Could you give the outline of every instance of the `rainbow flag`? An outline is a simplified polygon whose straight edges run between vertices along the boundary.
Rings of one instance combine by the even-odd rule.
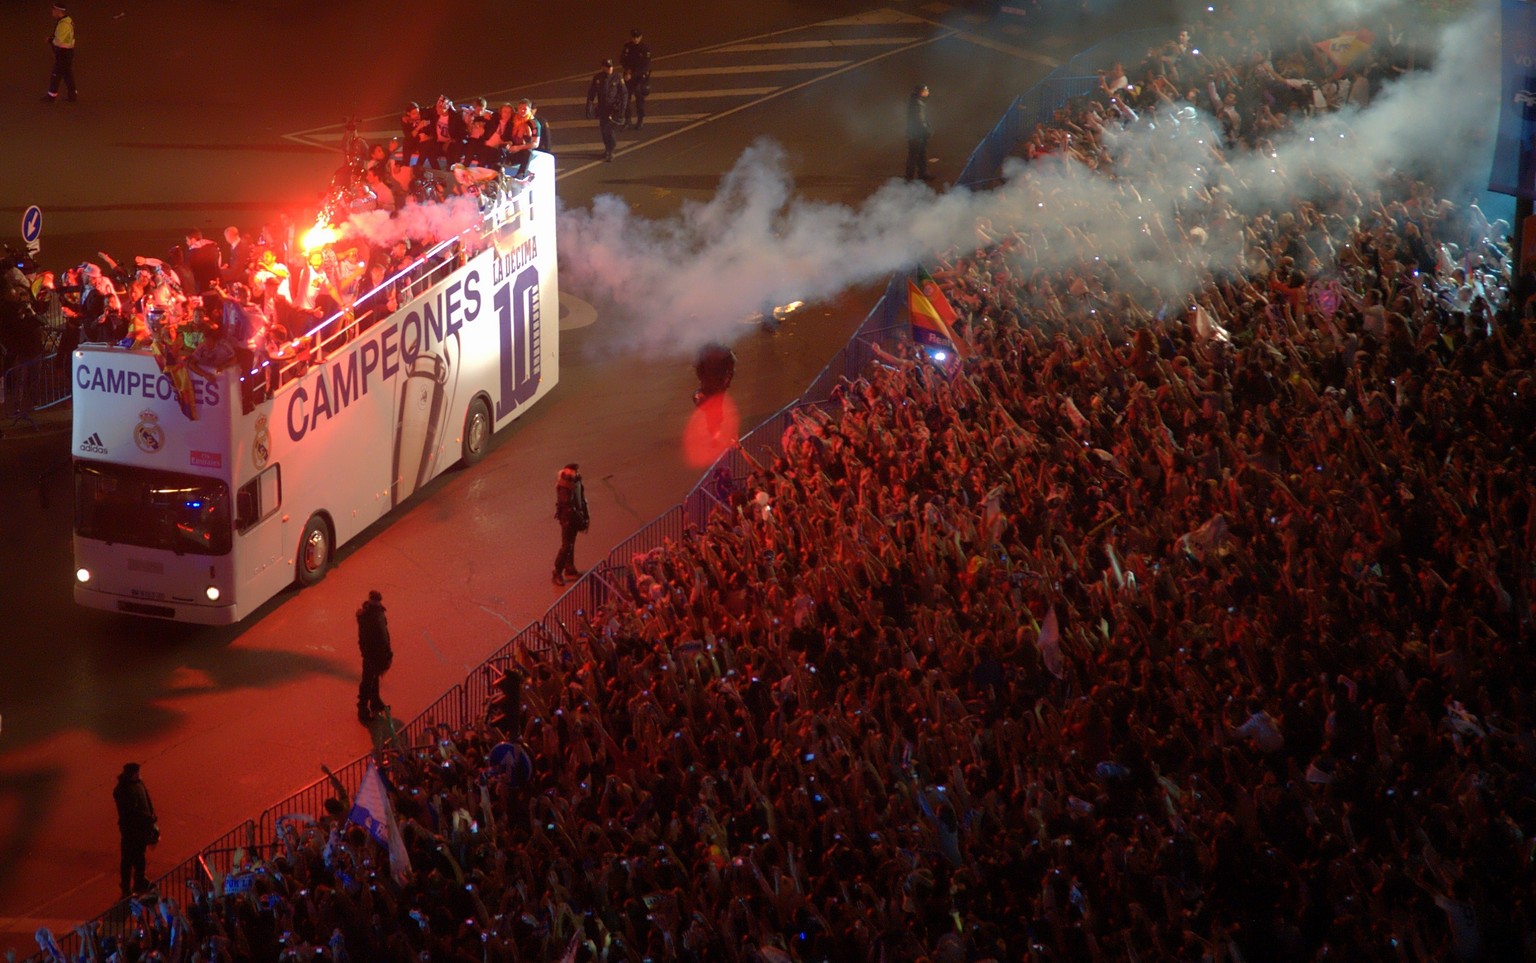
[[[936,282],[920,265],[908,278],[908,306],[914,341],[926,347],[949,347],[957,356],[964,357],[966,353],[965,344],[953,334],[957,316]]]

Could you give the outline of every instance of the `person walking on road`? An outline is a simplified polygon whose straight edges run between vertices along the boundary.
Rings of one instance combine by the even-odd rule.
[[[120,877],[120,892],[124,899],[150,889],[146,873],[147,848],[159,843],[160,833],[153,804],[146,787],[140,778],[140,764],[132,762],[124,764],[113,792],[121,841]]]
[[[51,104],[56,102],[61,87],[67,91],[67,102],[77,102],[77,91],[73,70],[74,49],[76,42],[73,20],[63,5],[55,4],[51,8],[54,24],[49,43],[55,56],[48,91],[41,100]]]
[[[637,28],[631,31],[631,38],[624,46],[621,52],[620,63],[628,90],[628,97],[624,117],[625,125],[629,126],[632,118],[634,129],[639,130],[643,125],[646,114],[645,102],[650,92],[651,62],[651,50],[643,40],[643,32]]]
[[[365,725],[370,723],[375,715],[387,708],[380,697],[380,678],[392,665],[393,657],[385,608],[382,604],[382,594],[373,589],[357,611],[358,644],[362,660],[362,674],[358,692],[358,720]]]
[[[622,122],[628,95],[623,79],[615,72],[613,59],[607,59],[602,62],[601,68],[593,77],[589,87],[586,103],[586,117],[590,119],[596,115],[604,146],[604,162],[611,162],[616,146],[614,131]]]
[[[562,540],[560,548],[555,559],[552,580],[554,585],[564,587],[566,577],[575,579],[581,575],[574,562],[575,541],[578,534],[589,529],[590,517],[579,468],[576,463],[569,463],[561,470],[557,478],[555,518],[560,524]]]
[[[928,141],[931,129],[928,118],[927,105],[929,90],[925,84],[917,84],[909,98],[907,109],[907,139],[908,147],[905,176],[908,181],[915,179],[930,180],[927,168]]]

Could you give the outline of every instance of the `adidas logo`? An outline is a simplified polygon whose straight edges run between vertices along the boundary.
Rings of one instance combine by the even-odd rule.
[[[98,433],[93,433],[78,446],[80,451],[94,454],[105,455],[109,453],[107,449],[102,442]]]

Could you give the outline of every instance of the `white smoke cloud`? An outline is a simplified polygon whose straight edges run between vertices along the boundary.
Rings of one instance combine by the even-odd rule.
[[[479,219],[479,205],[475,198],[468,196],[454,196],[441,203],[406,204],[393,215],[385,211],[351,213],[344,224],[346,233],[361,237],[375,248],[388,247],[400,240],[428,241],[439,240],[458,235],[476,226]]]
[[[1425,15],[1425,0],[1309,0],[1303,3],[1274,3],[1269,0],[1182,0],[1178,7],[1182,23],[1188,26],[1197,45],[1214,32],[1241,24],[1245,30],[1250,22],[1260,21],[1271,40],[1286,43],[1298,35],[1311,33],[1327,37],[1327,30],[1363,27],[1424,50],[1432,50],[1436,27]]]
[[[1120,282],[1132,275],[1166,301],[1183,296],[1216,274],[1242,271],[1244,248],[1241,219],[1222,215],[1292,208],[1348,185],[1364,197],[1395,170],[1427,178],[1447,194],[1485,177],[1496,111],[1496,64],[1486,51],[1495,26],[1486,10],[1445,30],[1434,70],[1409,75],[1382,93],[1370,107],[1300,119],[1288,135],[1274,138],[1272,154],[1216,152],[1220,128],[1209,115],[1163,113],[1104,137],[1118,176],[1112,179],[1071,162],[1009,162],[1002,185],[984,194],[957,189],[941,195],[904,182],[890,182],[858,207],[814,202],[795,195],[782,150],[767,140],[751,145],[708,203],[687,203],[676,216],[658,221],[637,217],[621,199],[602,195],[587,209],[562,211],[559,230],[562,288],[594,301],[623,327],[621,347],[656,355],[685,354],[708,340],[732,341],[743,329],[739,323],[766,304],[825,299],[951,249],[975,247],[979,222],[996,238],[1016,231],[1022,239],[1021,267],[1094,271],[1094,257],[1119,265]]]

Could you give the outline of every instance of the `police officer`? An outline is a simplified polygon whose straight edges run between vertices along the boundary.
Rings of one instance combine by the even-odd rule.
[[[586,100],[586,117],[590,119],[596,114],[605,150],[604,160],[611,163],[616,146],[614,130],[622,121],[627,102],[627,91],[622,77],[615,72],[613,59],[604,59],[601,68],[592,78]]]
[[[73,70],[73,63],[76,41],[73,19],[62,4],[54,4],[51,9],[54,25],[48,42],[55,58],[47,93],[41,99],[47,103],[55,103],[61,87],[67,94],[67,102],[77,102],[77,92]]]
[[[579,467],[576,463],[569,463],[558,473],[557,482],[555,516],[561,527],[561,545],[554,562],[552,582],[555,586],[564,587],[566,578],[577,578],[582,574],[574,565],[574,548],[577,535],[589,528],[589,512]]]
[[[625,123],[627,127],[632,115],[636,131],[643,126],[646,112],[645,101],[650,92],[651,54],[649,46],[643,42],[643,32],[637,28],[631,31],[631,38],[624,46],[621,52],[620,65],[624,72],[628,86],[629,101],[625,110]]]

